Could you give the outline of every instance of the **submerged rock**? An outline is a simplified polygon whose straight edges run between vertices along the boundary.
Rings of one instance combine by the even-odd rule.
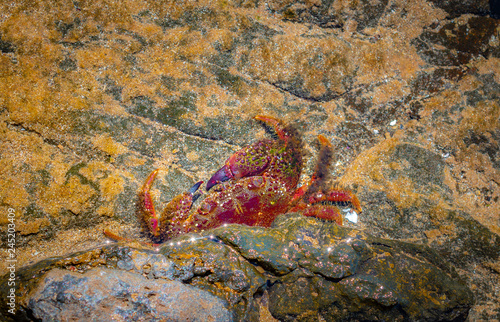
[[[61,258],[50,259],[20,270],[17,279],[21,284],[19,288],[16,319],[59,320],[62,316],[80,319],[99,319],[111,316],[121,319],[162,319],[183,320],[188,317],[194,321],[258,320],[269,314],[281,321],[320,319],[329,321],[352,320],[413,320],[448,321],[465,319],[473,302],[472,293],[449,265],[432,250],[425,246],[373,237],[361,231],[294,214],[279,216],[272,228],[250,227],[238,225],[217,228],[199,235],[189,234],[163,245],[154,251],[125,245],[111,245]],[[2,296],[7,296],[7,274],[0,283]],[[3,318],[13,320],[14,316],[7,312],[8,307],[2,307]]]

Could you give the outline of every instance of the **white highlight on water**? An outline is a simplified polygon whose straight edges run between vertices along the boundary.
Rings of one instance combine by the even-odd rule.
[[[345,214],[344,217],[349,221],[353,223],[357,223],[358,221],[358,214],[354,211],[351,209],[344,209]]]

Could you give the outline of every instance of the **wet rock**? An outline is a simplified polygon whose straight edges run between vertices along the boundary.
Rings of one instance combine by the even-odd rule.
[[[246,258],[278,276],[268,288],[269,310],[274,317],[282,321],[303,320],[318,316],[329,321],[352,319],[368,320],[373,319],[448,320],[465,319],[472,301],[472,294],[449,266],[441,261],[438,255],[428,248],[417,245],[375,238],[363,232],[297,216],[280,216],[274,224],[276,231],[270,233],[265,230],[257,229],[233,231],[229,230],[217,234],[222,240],[238,250]],[[450,311],[448,305],[454,307]]]
[[[453,170],[441,155],[417,145],[401,143],[395,137],[384,142],[381,152],[374,148],[366,152],[367,157],[383,153],[372,159],[363,157],[359,159],[365,161],[353,165],[358,171],[374,173],[377,180],[361,182],[348,174],[346,179],[358,187],[358,196],[368,204],[377,204],[381,207],[363,213],[358,224],[365,227],[368,233],[395,239],[419,241],[429,246],[456,268],[469,272],[467,277],[473,285],[478,285],[476,299],[481,298],[483,293],[497,292],[496,281],[496,273],[488,274],[492,266],[486,263],[496,263],[500,258],[500,238],[490,227],[487,221],[481,220],[477,213],[457,209],[453,206],[456,201],[454,197],[456,187],[449,184],[450,174]],[[485,263],[485,269],[477,269],[479,263]],[[482,311],[481,316],[486,317],[489,311]],[[485,189],[486,199],[490,191]],[[370,162],[376,159],[375,163]]]
[[[362,215],[360,220],[368,227],[370,232],[400,239],[408,239],[412,238],[424,240],[434,249],[458,266],[471,259],[496,260],[500,257],[500,237],[488,229],[469,214],[463,211],[458,211],[446,205],[452,202],[452,191],[446,180],[450,170],[447,164],[440,155],[413,144],[402,144],[396,143],[385,150],[386,155],[378,159],[380,163],[376,166],[381,175],[377,183],[380,187],[389,182],[401,182],[398,186],[389,185],[382,189],[374,189],[370,182],[366,182],[360,189],[359,194],[366,202],[384,204],[381,208],[372,210]],[[445,241],[441,236],[445,233],[450,234]],[[388,163],[383,162],[384,158]]]
[[[4,14],[0,26],[0,213],[15,209],[17,262],[19,266],[75,251],[94,248],[106,241],[101,229],[107,228],[134,238],[142,237],[136,215],[137,193],[149,173],[156,168],[162,169],[152,191],[157,208],[198,181],[208,179],[233,151],[266,135],[252,117],[258,114],[274,116],[296,124],[304,139],[307,162],[301,183],[309,180],[317,154],[316,136],[323,133],[334,145],[333,181],[357,193],[364,211],[357,225],[373,236],[427,244],[453,265],[474,292],[476,301],[470,314],[470,320],[500,320],[499,285],[500,185],[499,123],[500,75],[498,21],[487,17],[487,1],[384,1],[178,1],[114,3],[104,0],[78,2],[38,0],[39,6],[27,6],[21,2],[0,1],[0,11]],[[145,263],[141,273],[151,278],[177,279],[185,282],[204,281],[204,274],[212,276],[212,293],[218,292],[217,284],[236,292],[220,296],[229,303],[252,302],[254,280],[245,269],[231,267],[215,272],[192,259],[175,265],[159,253],[160,259]],[[120,255],[107,259],[106,250],[94,259],[82,258],[80,262],[136,270],[134,262]],[[261,262],[274,274],[286,276],[305,267],[281,258]],[[0,252],[0,275],[7,273],[8,252]],[[306,268],[318,274],[325,273],[314,260]],[[498,17],[498,0],[491,0],[490,15]],[[267,306],[266,292],[254,307]],[[5,231],[10,221],[0,215],[0,225]],[[20,273],[19,281],[29,281],[34,275]],[[301,279],[296,279],[305,290],[311,286]],[[66,269],[85,269],[74,262]],[[2,234],[2,245],[9,245],[7,234]],[[352,270],[353,262],[341,269]]]
[[[484,0],[468,0],[464,1],[456,0],[430,0],[434,5],[444,10],[453,18],[468,13],[473,14],[484,15],[492,12],[489,5],[494,3],[492,1]]]
[[[271,228],[266,228],[231,225],[197,235],[189,234],[163,245],[155,252],[117,245],[109,246],[40,263],[19,272],[20,277],[31,276],[31,279],[20,279],[17,315],[45,320],[58,319],[63,316],[81,319],[99,319],[105,316],[118,316],[124,319],[184,319],[225,321],[234,318],[238,320],[252,320],[269,312],[273,317],[282,321],[307,320],[314,316],[330,321],[351,319],[424,320],[448,321],[465,319],[472,304],[472,294],[455,271],[428,247],[373,237],[363,232],[295,214],[279,216]],[[2,279],[2,295],[8,292],[5,275]],[[14,317],[1,307],[5,318]],[[266,296],[265,306],[260,302]]]
[[[457,66],[467,64],[470,60],[479,55],[486,56],[492,55],[495,57],[499,57],[498,45],[494,45],[491,41],[495,36],[496,30],[499,24],[498,20],[492,18],[471,16],[457,21],[447,21],[433,29],[425,30],[415,42],[422,58],[429,63],[440,66]]]
[[[117,271],[105,268],[96,268],[83,273],[74,273],[66,270],[54,269],[45,274],[35,293],[30,298],[26,309],[31,311],[32,317],[43,320],[59,320],[63,318],[69,320],[105,320],[111,318],[125,320],[149,320],[232,321],[232,317],[222,301],[209,293],[176,281],[156,280],[148,279],[140,275],[124,271]]]

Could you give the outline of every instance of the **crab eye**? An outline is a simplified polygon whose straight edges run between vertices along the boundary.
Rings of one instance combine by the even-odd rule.
[[[264,177],[260,176],[256,176],[258,177],[251,177],[248,187],[251,190],[255,190],[261,188],[264,184]]]
[[[198,211],[199,214],[203,215],[207,215],[215,209],[217,205],[212,201],[206,201],[202,203]]]

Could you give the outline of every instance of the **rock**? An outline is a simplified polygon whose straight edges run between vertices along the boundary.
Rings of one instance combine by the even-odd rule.
[[[457,274],[429,248],[412,244],[375,238],[360,231],[298,216],[281,216],[275,223],[275,231],[255,228],[250,230],[242,229],[238,231],[227,230],[216,234],[225,242],[236,248],[244,257],[278,276],[268,288],[269,296],[269,310],[273,316],[281,321],[306,320],[313,317],[330,321],[354,319],[365,320],[377,319],[396,320],[402,319],[417,320],[444,320],[465,319],[472,301],[472,294],[459,278]]]
[[[453,18],[467,13],[480,15],[484,15],[489,13],[493,14],[495,8],[490,8],[495,1],[481,0],[467,0],[463,1],[455,0],[430,0],[434,5],[446,11]]]
[[[470,16],[454,21],[448,21],[431,29],[430,28],[422,33],[418,39],[414,41],[420,55],[425,61],[438,66],[458,66],[467,64],[470,60],[479,55],[487,57],[491,55],[495,57],[500,57],[500,51],[498,46],[489,46],[489,43],[496,32],[498,24],[498,21],[492,18],[482,17]]]
[[[376,25],[386,9],[389,1],[385,0],[374,3],[366,0],[362,0],[346,5],[339,4],[331,1],[318,1],[314,2],[304,1],[295,1],[291,2],[277,1],[269,1],[268,6],[272,11],[281,15],[283,19],[297,22],[310,23],[316,24],[324,28],[342,28],[347,20],[357,21],[358,31],[368,27],[372,27]]]
[[[238,225],[217,228],[199,235],[190,234],[174,240],[162,246],[155,252],[124,246],[114,245],[43,262],[18,272],[21,277],[31,276],[31,279],[20,278],[22,292],[18,299],[18,317],[57,320],[64,316],[79,319],[99,319],[109,315],[126,319],[191,319],[199,321],[254,320],[268,313],[280,321],[307,320],[313,317],[329,321],[355,319],[454,321],[465,319],[473,302],[472,294],[451,266],[446,263],[429,247],[374,237],[361,231],[294,214],[279,216],[272,228],[249,227]],[[3,297],[7,292],[5,275],[0,282]],[[2,307],[3,317],[13,319],[6,311],[7,307]]]
[[[103,228],[134,238],[143,238],[136,216],[137,193],[149,173],[156,168],[161,169],[152,191],[157,208],[198,181],[207,180],[233,151],[267,135],[252,117],[261,113],[295,123],[303,136],[306,164],[301,182],[307,182],[317,156],[316,136],[321,133],[334,144],[333,183],[356,192],[364,210],[353,227],[377,237],[429,246],[454,267],[474,293],[475,299],[469,320],[499,320],[500,232],[500,121],[500,43],[498,34],[499,0],[487,0],[273,1],[151,1],[115,3],[105,0],[71,2],[40,0],[32,7],[20,1],[0,1],[0,143],[0,213],[14,215],[15,244],[2,234],[2,245],[11,252],[0,252],[0,276],[8,272],[9,256],[15,253],[17,278],[24,283],[34,278],[19,267],[54,257],[98,247],[103,254],[78,260],[100,266],[107,256]],[[225,261],[227,269],[218,271],[211,293],[217,293],[219,284],[235,291],[232,297],[219,296],[229,303],[251,302],[256,291],[247,285],[262,285],[260,273],[235,269]],[[201,282],[210,269],[202,268],[192,271],[193,259],[183,264],[180,272],[160,253],[162,259],[144,270],[149,277]],[[265,264],[276,274],[290,275],[299,264],[277,258]],[[112,255],[121,259],[109,265],[122,270],[136,270],[127,256]],[[12,224],[9,217],[1,215],[0,226],[5,230]],[[267,290],[255,306],[269,307]],[[254,312],[241,303],[237,312]],[[212,251],[196,255],[211,260]],[[309,284],[298,278],[297,283],[307,289]]]
[[[224,306],[224,302],[209,293],[176,281],[172,281],[147,279],[143,276],[125,271],[113,270],[105,268],[95,268],[83,273],[74,273],[66,270],[54,269],[44,275],[34,294],[30,297],[27,309],[32,311],[32,317],[44,320],[105,320],[109,319],[132,320],[217,321],[233,321],[230,313]]]

